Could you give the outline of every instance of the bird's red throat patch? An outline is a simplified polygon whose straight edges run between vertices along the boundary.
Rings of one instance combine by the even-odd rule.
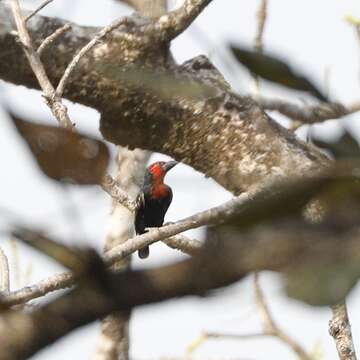
[[[149,169],[149,170],[153,177],[155,181],[160,180],[162,181],[166,173],[161,164],[157,163],[154,163]]]
[[[162,198],[167,196],[168,194],[168,190],[167,186],[163,183],[164,175],[165,177],[166,172],[163,167],[163,163],[159,162],[158,163],[154,163],[149,169],[150,173],[152,174],[153,180],[153,184],[151,193],[154,198]]]

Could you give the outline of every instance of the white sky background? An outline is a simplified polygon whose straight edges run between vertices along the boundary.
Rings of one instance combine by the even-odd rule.
[[[269,14],[264,38],[265,48],[284,56],[322,85],[326,69],[330,70],[330,95],[346,104],[359,99],[359,62],[360,54],[354,30],[344,21],[344,14],[360,15],[359,0],[269,0]],[[43,177],[32,161],[26,147],[3,115],[0,137],[0,158],[4,171],[0,179],[0,208],[10,209],[26,222],[45,226],[54,234],[79,243],[91,244],[101,249],[110,207],[110,199],[99,190],[92,188],[64,190]],[[157,359],[161,357],[179,357],[184,355],[187,346],[204,330],[244,333],[252,333],[261,329],[253,299],[251,281],[245,280],[206,299],[189,298],[141,308],[134,311],[131,323],[131,357],[137,359]],[[175,41],[172,48],[179,63],[204,52],[209,55],[237,91],[244,93],[251,91],[249,75],[232,61],[224,46],[227,41],[248,45],[252,44],[256,29],[255,14],[260,1],[248,0],[215,0],[196,21],[194,25]],[[326,359],[337,359],[336,351],[327,329],[330,312],[327,308],[314,308],[289,299],[281,292],[281,280],[273,274],[263,274],[262,280],[268,301],[278,323],[305,346],[307,350],[318,348]],[[176,220],[227,200],[230,194],[189,167],[179,166],[168,175],[167,181],[174,189],[174,199],[166,220]],[[290,359],[295,357],[285,346],[273,339],[243,341],[211,341],[202,346],[191,356],[196,359]],[[56,0],[43,13],[48,15],[59,16],[84,25],[105,25],[118,16],[130,13],[129,9],[110,1]],[[87,359],[96,347],[98,325],[91,325],[73,333],[33,358],[39,360],[73,358]],[[40,93],[0,82],[1,98],[19,112],[39,121],[51,121],[49,111],[43,103]],[[19,245],[18,254],[22,274],[32,265],[31,284],[62,269],[37,253]],[[98,114],[90,109],[69,103],[70,115],[80,129],[98,135]],[[134,266],[150,266],[174,260],[179,255],[161,244],[151,246],[151,259],[141,262],[134,256]],[[349,307],[356,347],[360,352],[360,292],[358,286],[349,296]],[[341,121],[360,135],[359,115],[354,115],[344,120],[332,121],[316,127],[316,132],[335,137]],[[273,86],[264,85],[262,92],[272,96],[290,96],[296,101],[303,95],[285,92]],[[5,239],[1,244],[9,255],[13,267],[15,263],[9,242]],[[23,1],[29,9],[37,5],[42,1]],[[13,270],[12,290],[24,283],[17,284]],[[201,231],[192,231],[191,236],[200,238]],[[303,135],[307,132],[305,127],[298,132]],[[0,228],[5,223],[1,213]],[[157,154],[156,159],[165,157]]]

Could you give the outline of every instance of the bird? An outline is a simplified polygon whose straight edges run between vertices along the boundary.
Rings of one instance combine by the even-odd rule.
[[[164,184],[164,178],[168,171],[178,164],[176,161],[170,161],[166,162],[162,161],[158,161],[148,166],[145,173],[142,187],[136,199],[135,220],[134,222],[136,234],[140,235],[145,233],[147,228],[160,227],[163,225],[164,217],[171,203],[173,196],[172,190],[168,185]],[[142,259],[149,257],[149,245],[143,248],[138,250],[138,256]]]

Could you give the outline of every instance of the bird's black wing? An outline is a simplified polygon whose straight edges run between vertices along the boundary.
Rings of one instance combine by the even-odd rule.
[[[145,231],[146,226],[145,221],[145,197],[143,192],[140,192],[137,197],[136,199],[135,218],[135,230],[137,234],[143,234]]]
[[[172,189],[168,186],[167,185],[168,192],[168,196],[164,199],[163,211],[164,217],[172,201],[173,197]]]

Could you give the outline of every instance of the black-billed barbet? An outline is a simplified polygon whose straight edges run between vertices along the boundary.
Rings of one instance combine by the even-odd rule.
[[[164,218],[165,214],[169,207],[173,196],[171,188],[164,183],[164,178],[167,172],[177,164],[176,160],[167,162],[160,161],[152,164],[146,169],[143,184],[140,192],[136,200],[135,225],[135,230],[137,234],[142,234],[146,232],[146,228],[159,227],[163,225]],[[149,247],[147,246],[138,251],[139,257],[143,259],[149,257]]]

